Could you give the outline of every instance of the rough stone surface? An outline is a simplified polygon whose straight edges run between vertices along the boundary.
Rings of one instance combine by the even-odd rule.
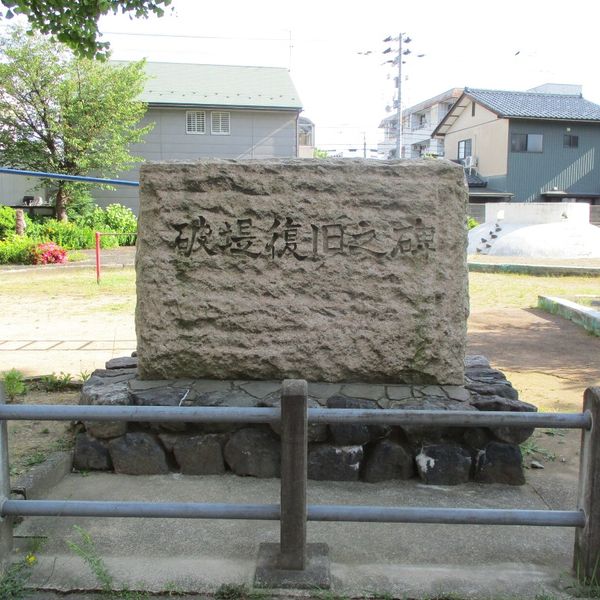
[[[120,369],[137,369],[138,362],[137,357],[119,357],[108,360],[105,365],[105,368],[109,370]]]
[[[83,384],[80,399],[80,405],[115,406],[129,405],[130,401],[128,393],[128,380],[122,377],[132,378],[135,374],[115,375],[119,370],[114,370],[98,370]],[[107,439],[117,437],[127,433],[127,423],[123,421],[85,421],[84,425],[88,434],[96,438]]]
[[[481,411],[529,412],[537,412],[537,407],[531,404],[527,403],[521,401],[500,396],[486,396],[472,399],[471,404]],[[504,442],[511,444],[520,444],[527,440],[533,433],[535,428],[499,427],[494,428],[490,428],[495,437]]]
[[[341,446],[350,446],[360,444],[364,444],[386,436],[389,432],[390,428],[382,425],[368,425],[357,423],[355,424],[330,424],[329,428],[334,444]],[[372,401],[349,397],[341,395],[331,396],[327,401],[327,407],[333,409],[359,409],[378,410],[377,404]]]
[[[138,237],[136,326],[140,378],[149,379],[181,377],[258,380],[304,378],[310,381],[445,384],[463,384],[467,307],[466,231],[464,226],[467,197],[462,168],[447,161],[367,161],[286,159],[263,161],[202,161],[194,163],[157,163],[142,165]]]
[[[263,478],[279,477],[281,457],[280,442],[269,429],[262,429],[246,428],[233,433],[230,439],[225,446],[224,454],[227,464],[233,472],[239,475],[246,475]]]
[[[95,470],[111,470],[112,464],[107,446],[101,442],[84,433],[79,433],[76,438],[73,461],[73,469],[84,471]]]
[[[469,479],[472,463],[471,455],[465,448],[452,444],[436,444],[422,447],[415,459],[419,476],[426,484],[441,485],[454,485],[466,483]]]
[[[353,446],[335,446],[328,444],[316,444],[308,448],[308,478],[315,480],[344,481],[359,481],[360,469],[364,454],[363,447],[359,445]]]
[[[160,444],[152,435],[142,432],[133,432],[112,440],[107,444],[114,467],[115,472],[124,474],[137,475],[165,474],[169,472],[169,468],[166,459],[165,451]]]
[[[435,427],[430,425],[394,427],[353,424],[338,426],[311,422],[308,427],[308,440],[311,445],[311,472],[315,478],[356,480],[357,476],[364,481],[382,481],[386,479],[408,477],[414,467],[413,457],[420,454],[421,448],[436,445],[450,445],[455,451],[447,453],[450,472],[464,462],[464,453],[454,449],[461,445],[471,456],[474,463],[480,459],[479,477],[489,479],[506,477],[507,465],[517,464],[507,449],[503,454],[490,442],[519,443],[531,433],[531,428]],[[236,468],[241,474],[258,473],[279,473],[280,427],[278,421],[271,424],[166,422],[107,422],[87,423],[87,433],[78,443],[87,442],[86,451],[102,453],[107,438],[122,437],[127,431],[148,434],[164,456],[170,469],[191,473],[223,472],[223,460],[220,448],[238,431],[245,430],[237,435],[229,449]],[[533,405],[492,393],[495,387],[511,388],[504,375],[491,367],[484,357],[467,357],[468,385],[483,385],[491,395],[480,395],[462,386],[421,385],[417,384],[309,383],[308,408],[332,408],[445,410],[478,411],[482,410],[527,411],[536,410]],[[280,381],[263,381],[198,379],[138,380],[129,369],[97,370],[84,389],[81,400],[98,405],[143,402],[159,405],[206,406],[256,406],[279,407],[281,403]],[[178,444],[178,461],[182,467],[177,466],[175,450]],[[272,451],[271,459],[263,458],[261,453],[268,455]],[[519,466],[513,478],[519,478]],[[105,459],[92,454],[95,460]],[[348,396],[349,391],[358,396]]]
[[[326,441],[328,437],[328,424],[309,422],[307,428],[307,439],[309,443],[316,442]],[[264,398],[258,402],[258,406],[262,407],[279,408],[281,405],[281,394],[277,392]],[[313,397],[309,395],[307,399],[307,408],[321,408],[321,404]],[[270,424],[271,429],[279,436],[281,435],[281,421]]]
[[[154,388],[136,391],[130,390],[130,397],[132,405],[141,406],[180,406],[181,401],[189,394],[189,390],[176,389],[169,387],[163,388]]]
[[[525,479],[522,466],[522,455],[518,445],[495,442],[490,442],[477,456],[474,480],[481,483],[497,483],[513,485],[521,485],[525,483]]]
[[[446,399],[439,397],[426,397],[409,400],[391,402],[390,408],[400,410],[429,410],[436,411],[440,410],[455,411],[476,411],[477,409],[469,404],[459,401]],[[401,428],[412,441],[417,443],[423,440],[433,441],[441,439],[445,437],[454,437],[463,433],[462,428],[419,425],[402,425]]]
[[[402,444],[392,440],[387,439],[379,442],[371,449],[367,453],[363,469],[362,477],[365,482],[373,483],[393,479],[411,479],[415,474],[415,467],[414,458],[409,448]]]
[[[176,461],[180,468],[182,473],[189,475],[204,475],[221,474],[225,472],[225,467],[222,450],[222,440],[220,436],[214,435],[202,435],[198,436],[180,436],[174,445],[173,450]]]

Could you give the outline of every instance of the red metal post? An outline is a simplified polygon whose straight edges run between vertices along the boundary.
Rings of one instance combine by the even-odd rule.
[[[96,267],[97,283],[100,283],[101,272],[100,249],[100,245],[101,233],[96,231],[95,234],[95,245],[96,263]]]

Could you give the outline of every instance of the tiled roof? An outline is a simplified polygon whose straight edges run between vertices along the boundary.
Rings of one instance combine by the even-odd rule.
[[[534,92],[522,92],[465,88],[465,94],[497,114],[501,117],[567,120],[600,121],[600,106],[589,101],[578,95],[538,93]]]
[[[283,68],[240,66],[146,62],[145,70],[149,77],[140,99],[150,104],[170,105],[242,107],[252,108],[289,109],[299,110],[303,107],[287,69]],[[117,65],[123,63],[112,61]]]

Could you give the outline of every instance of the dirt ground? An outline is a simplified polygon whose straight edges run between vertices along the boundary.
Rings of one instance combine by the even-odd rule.
[[[522,400],[534,404],[542,411],[557,412],[572,412],[581,411],[585,387],[600,386],[600,338],[593,336],[570,321],[537,309],[502,308],[475,311],[470,315],[468,330],[468,352],[472,354],[484,354],[493,366],[503,371],[518,391]],[[524,464],[529,467],[533,459],[544,465],[547,474],[577,478],[580,442],[580,432],[576,430],[537,430],[525,447]]]
[[[69,450],[73,445],[74,432],[71,424],[61,421],[10,421],[8,425],[9,439],[10,473],[13,481],[22,474],[36,465],[42,463],[50,453],[61,450]],[[70,390],[55,392],[48,392],[37,389],[31,389],[31,383],[26,395],[16,399],[15,403],[39,404],[77,404],[79,400],[79,390]]]

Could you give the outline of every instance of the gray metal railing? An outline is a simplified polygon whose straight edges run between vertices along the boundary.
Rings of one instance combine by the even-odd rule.
[[[600,554],[600,475],[594,461],[600,450],[600,388],[590,388],[585,392],[583,413],[536,413],[449,411],[333,409],[307,409],[307,383],[302,380],[285,380],[282,387],[281,408],[97,406],[5,405],[3,388],[0,382],[0,558],[6,558],[12,544],[11,516],[76,516],[280,520],[280,544],[276,568],[301,571],[307,566],[306,521],[335,521],[550,526],[576,527],[574,561],[578,575],[585,580],[595,577]],[[582,429],[578,510],[460,509],[455,508],[306,505],[307,474],[307,426],[309,422],[472,427],[542,427]],[[281,421],[282,464],[281,469],[281,500],[280,505],[123,502],[114,501],[12,500],[10,494],[7,420],[49,420],[141,421],[273,423]]]

